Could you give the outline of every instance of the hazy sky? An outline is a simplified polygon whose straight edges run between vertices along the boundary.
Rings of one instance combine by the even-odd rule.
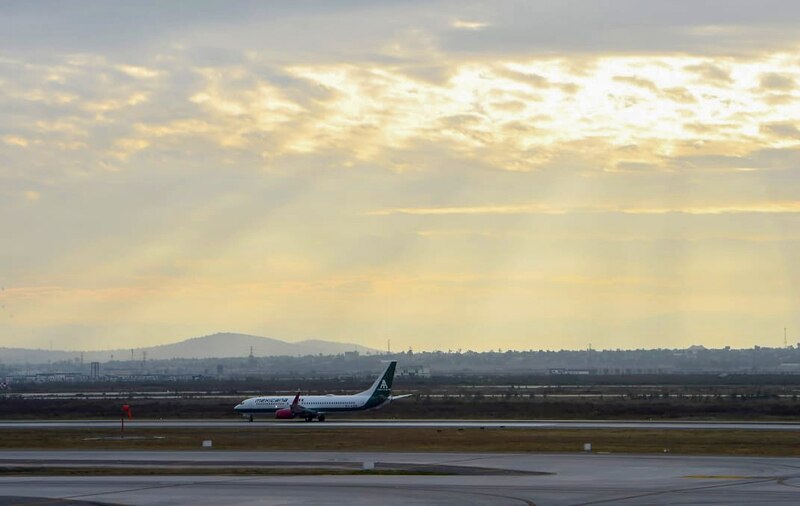
[[[586,348],[780,345],[787,326],[791,342],[800,341],[800,1],[721,1],[329,2],[158,2],[0,2],[0,346],[108,348],[158,344],[219,331],[237,331],[293,340],[315,338],[348,341],[383,349],[390,337],[394,349]]]

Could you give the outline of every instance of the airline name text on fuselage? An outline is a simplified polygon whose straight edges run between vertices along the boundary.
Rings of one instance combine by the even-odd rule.
[[[287,404],[291,400],[287,397],[282,397],[280,398],[258,398],[253,401],[257,404]]]

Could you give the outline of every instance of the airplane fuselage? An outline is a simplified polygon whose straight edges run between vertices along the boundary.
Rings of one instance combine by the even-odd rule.
[[[300,396],[299,403],[305,408],[322,413],[328,413],[354,411],[358,411],[380,407],[390,401],[390,396],[348,395],[331,395],[317,396]],[[236,412],[246,415],[260,415],[272,414],[281,409],[289,408],[294,398],[294,395],[276,395],[272,396],[260,396],[247,399],[234,408]]]
[[[253,416],[273,414],[279,419],[289,419],[300,418],[310,421],[314,419],[324,422],[326,414],[373,409],[390,402],[394,399],[408,396],[392,397],[391,388],[397,361],[391,361],[383,372],[374,382],[368,390],[356,394],[346,395],[337,395],[333,394],[301,397],[301,393],[297,392],[294,396],[286,395],[268,395],[249,398],[238,404],[234,410],[253,421]]]

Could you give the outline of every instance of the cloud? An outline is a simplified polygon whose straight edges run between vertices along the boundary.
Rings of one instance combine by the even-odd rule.
[[[798,38],[798,30],[794,24],[800,15],[800,10],[777,0],[759,6],[738,0],[732,2],[704,1],[694,4],[690,14],[679,1],[645,5],[631,0],[620,0],[611,10],[605,2],[566,0],[555,6],[551,3],[535,1],[522,4],[511,2],[497,2],[482,9],[469,4],[476,16],[491,20],[492,26],[478,32],[454,31],[443,36],[444,47],[451,52],[503,54],[599,54],[604,53],[722,55],[751,54],[779,50],[791,50]]]
[[[800,139],[800,131],[794,123],[786,122],[782,122],[778,123],[774,123],[762,124],[760,127],[761,131],[774,135],[778,137],[796,139]]]
[[[277,336],[414,336],[418,343],[487,342],[484,333],[509,343],[541,338],[542,346],[561,345],[571,316],[588,314],[585,328],[621,345],[643,342],[619,337],[619,329],[653,330],[630,320],[631,313],[654,319],[664,311],[727,311],[769,321],[786,320],[798,296],[797,227],[800,155],[795,90],[800,8],[793,3],[698,0],[689,12],[680,2],[580,1],[381,3],[202,3],[192,10],[156,2],[108,8],[78,1],[77,5],[14,3],[0,19],[0,182],[1,277],[7,285],[60,287],[27,298],[17,315],[31,326],[0,324],[4,335],[82,336],[136,339],[137,332],[178,338],[236,325]],[[529,300],[543,301],[532,314]]]
[[[764,97],[764,102],[771,106],[783,106],[789,104],[795,103],[797,99],[793,94],[787,93],[770,93]]]
[[[114,144],[115,149],[112,154],[116,157],[122,160],[126,160],[128,157],[137,152],[146,149],[151,143],[144,139],[128,138],[122,138],[116,140]]]
[[[15,135],[6,135],[1,138],[4,143],[10,146],[24,147],[28,147],[29,143],[28,140],[23,137]]]
[[[23,194],[26,200],[30,202],[35,202],[41,199],[41,193],[37,191],[32,190],[28,190],[23,193]]]
[[[481,30],[490,25],[486,22],[468,21],[458,19],[452,22],[451,26],[456,29],[467,30]]]
[[[503,68],[498,71],[498,75],[502,77],[506,77],[513,80],[528,84],[534,87],[541,87],[545,88],[551,86],[552,83],[546,78],[538,74],[522,72],[507,68]]]
[[[793,78],[780,73],[770,72],[762,75],[760,79],[760,85],[763,89],[770,90],[782,90],[782,91],[794,89],[796,84]]]
[[[41,111],[33,122],[15,121],[14,125],[26,125],[13,136],[42,147],[42,157],[60,158],[65,150],[80,153],[82,170],[105,171],[111,157],[116,165],[132,164],[130,154],[143,153],[160,163],[181,163],[194,155],[213,160],[220,166],[242,165],[260,170],[301,158],[325,157],[343,168],[369,162],[393,171],[434,170],[442,158],[413,155],[414,164],[401,161],[414,146],[431,143],[452,162],[469,162],[497,170],[536,171],[560,165],[570,157],[594,162],[596,170],[672,170],[683,162],[688,145],[710,146],[733,139],[747,139],[753,152],[777,142],[768,129],[752,131],[751,122],[775,124],[788,122],[787,112],[762,107],[774,98],[751,87],[766,67],[786,76],[791,62],[780,54],[768,55],[769,66],[750,59],[724,58],[725,79],[714,59],[657,55],[582,57],[578,59],[517,57],[512,54],[503,62],[432,58],[431,62],[444,66],[442,81],[422,80],[416,74],[420,62],[391,61],[363,63],[279,64],[258,54],[240,51],[224,61],[197,67],[184,50],[167,50],[150,66],[114,62],[100,56],[72,56],[57,63],[6,61],[25,86],[11,87],[11,96],[38,90],[26,111]],[[56,73],[58,93],[39,86]],[[48,99],[60,93],[74,98],[65,102]],[[709,73],[714,79],[697,81],[697,72]],[[620,146],[638,146],[637,151],[620,152]],[[641,89],[656,95],[644,100]],[[102,85],[91,79],[103,75]]]
[[[724,84],[731,83],[732,79],[729,71],[725,70],[719,66],[709,62],[704,62],[702,63],[694,64],[685,66],[685,70],[699,74],[705,79],[712,82],[716,82]]]
[[[627,84],[654,92],[655,94],[659,91],[658,87],[650,80],[634,76],[614,76],[613,80],[616,82]]]
[[[747,214],[800,214],[800,200],[790,202],[773,202],[733,205],[687,207],[641,207],[627,206],[597,208],[587,207],[554,207],[536,204],[445,207],[399,208],[378,209],[366,214],[376,216],[384,216],[396,214],[403,215],[434,216],[459,215],[518,215],[535,214],[548,215],[573,214],[602,214],[613,213],[637,215],[651,215],[674,214],[700,215]]]
[[[340,56],[364,56],[374,48],[381,48],[389,35],[414,31],[421,38],[437,40],[440,48],[451,53],[532,55],[625,53],[718,55],[747,54],[793,49],[799,34],[800,10],[792,2],[765,0],[756,4],[743,0],[704,0],[695,3],[689,12],[681,2],[646,4],[632,0],[618,0],[612,10],[601,0],[566,0],[555,4],[546,0],[493,2],[491,6],[477,0],[459,2],[441,1],[413,4],[344,2],[333,4],[321,1],[284,5],[246,1],[233,5],[204,0],[197,9],[178,8],[151,1],[114,10],[93,8],[92,2],[78,1],[76,7],[53,4],[44,6],[16,4],[0,26],[0,46],[16,52],[52,53],[54,47],[63,53],[82,54],[99,51],[129,60],[127,64],[147,68],[145,55],[164,53],[164,49],[177,46],[192,50],[202,47],[197,56],[256,48],[263,54],[296,62],[342,61]],[[453,24],[460,22],[467,26],[454,29]],[[477,24],[484,25],[478,30],[468,28]]]
[[[688,104],[697,103],[697,98],[685,87],[675,87],[662,90],[665,96],[674,101],[684,104]]]
[[[157,70],[151,69],[144,67],[132,65],[126,65],[117,65],[116,68],[120,71],[130,76],[142,79],[151,79],[157,77],[162,73]]]

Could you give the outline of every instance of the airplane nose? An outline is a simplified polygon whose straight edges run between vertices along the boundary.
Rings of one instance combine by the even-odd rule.
[[[239,411],[244,408],[244,403],[239,403],[234,407],[234,411]]]

